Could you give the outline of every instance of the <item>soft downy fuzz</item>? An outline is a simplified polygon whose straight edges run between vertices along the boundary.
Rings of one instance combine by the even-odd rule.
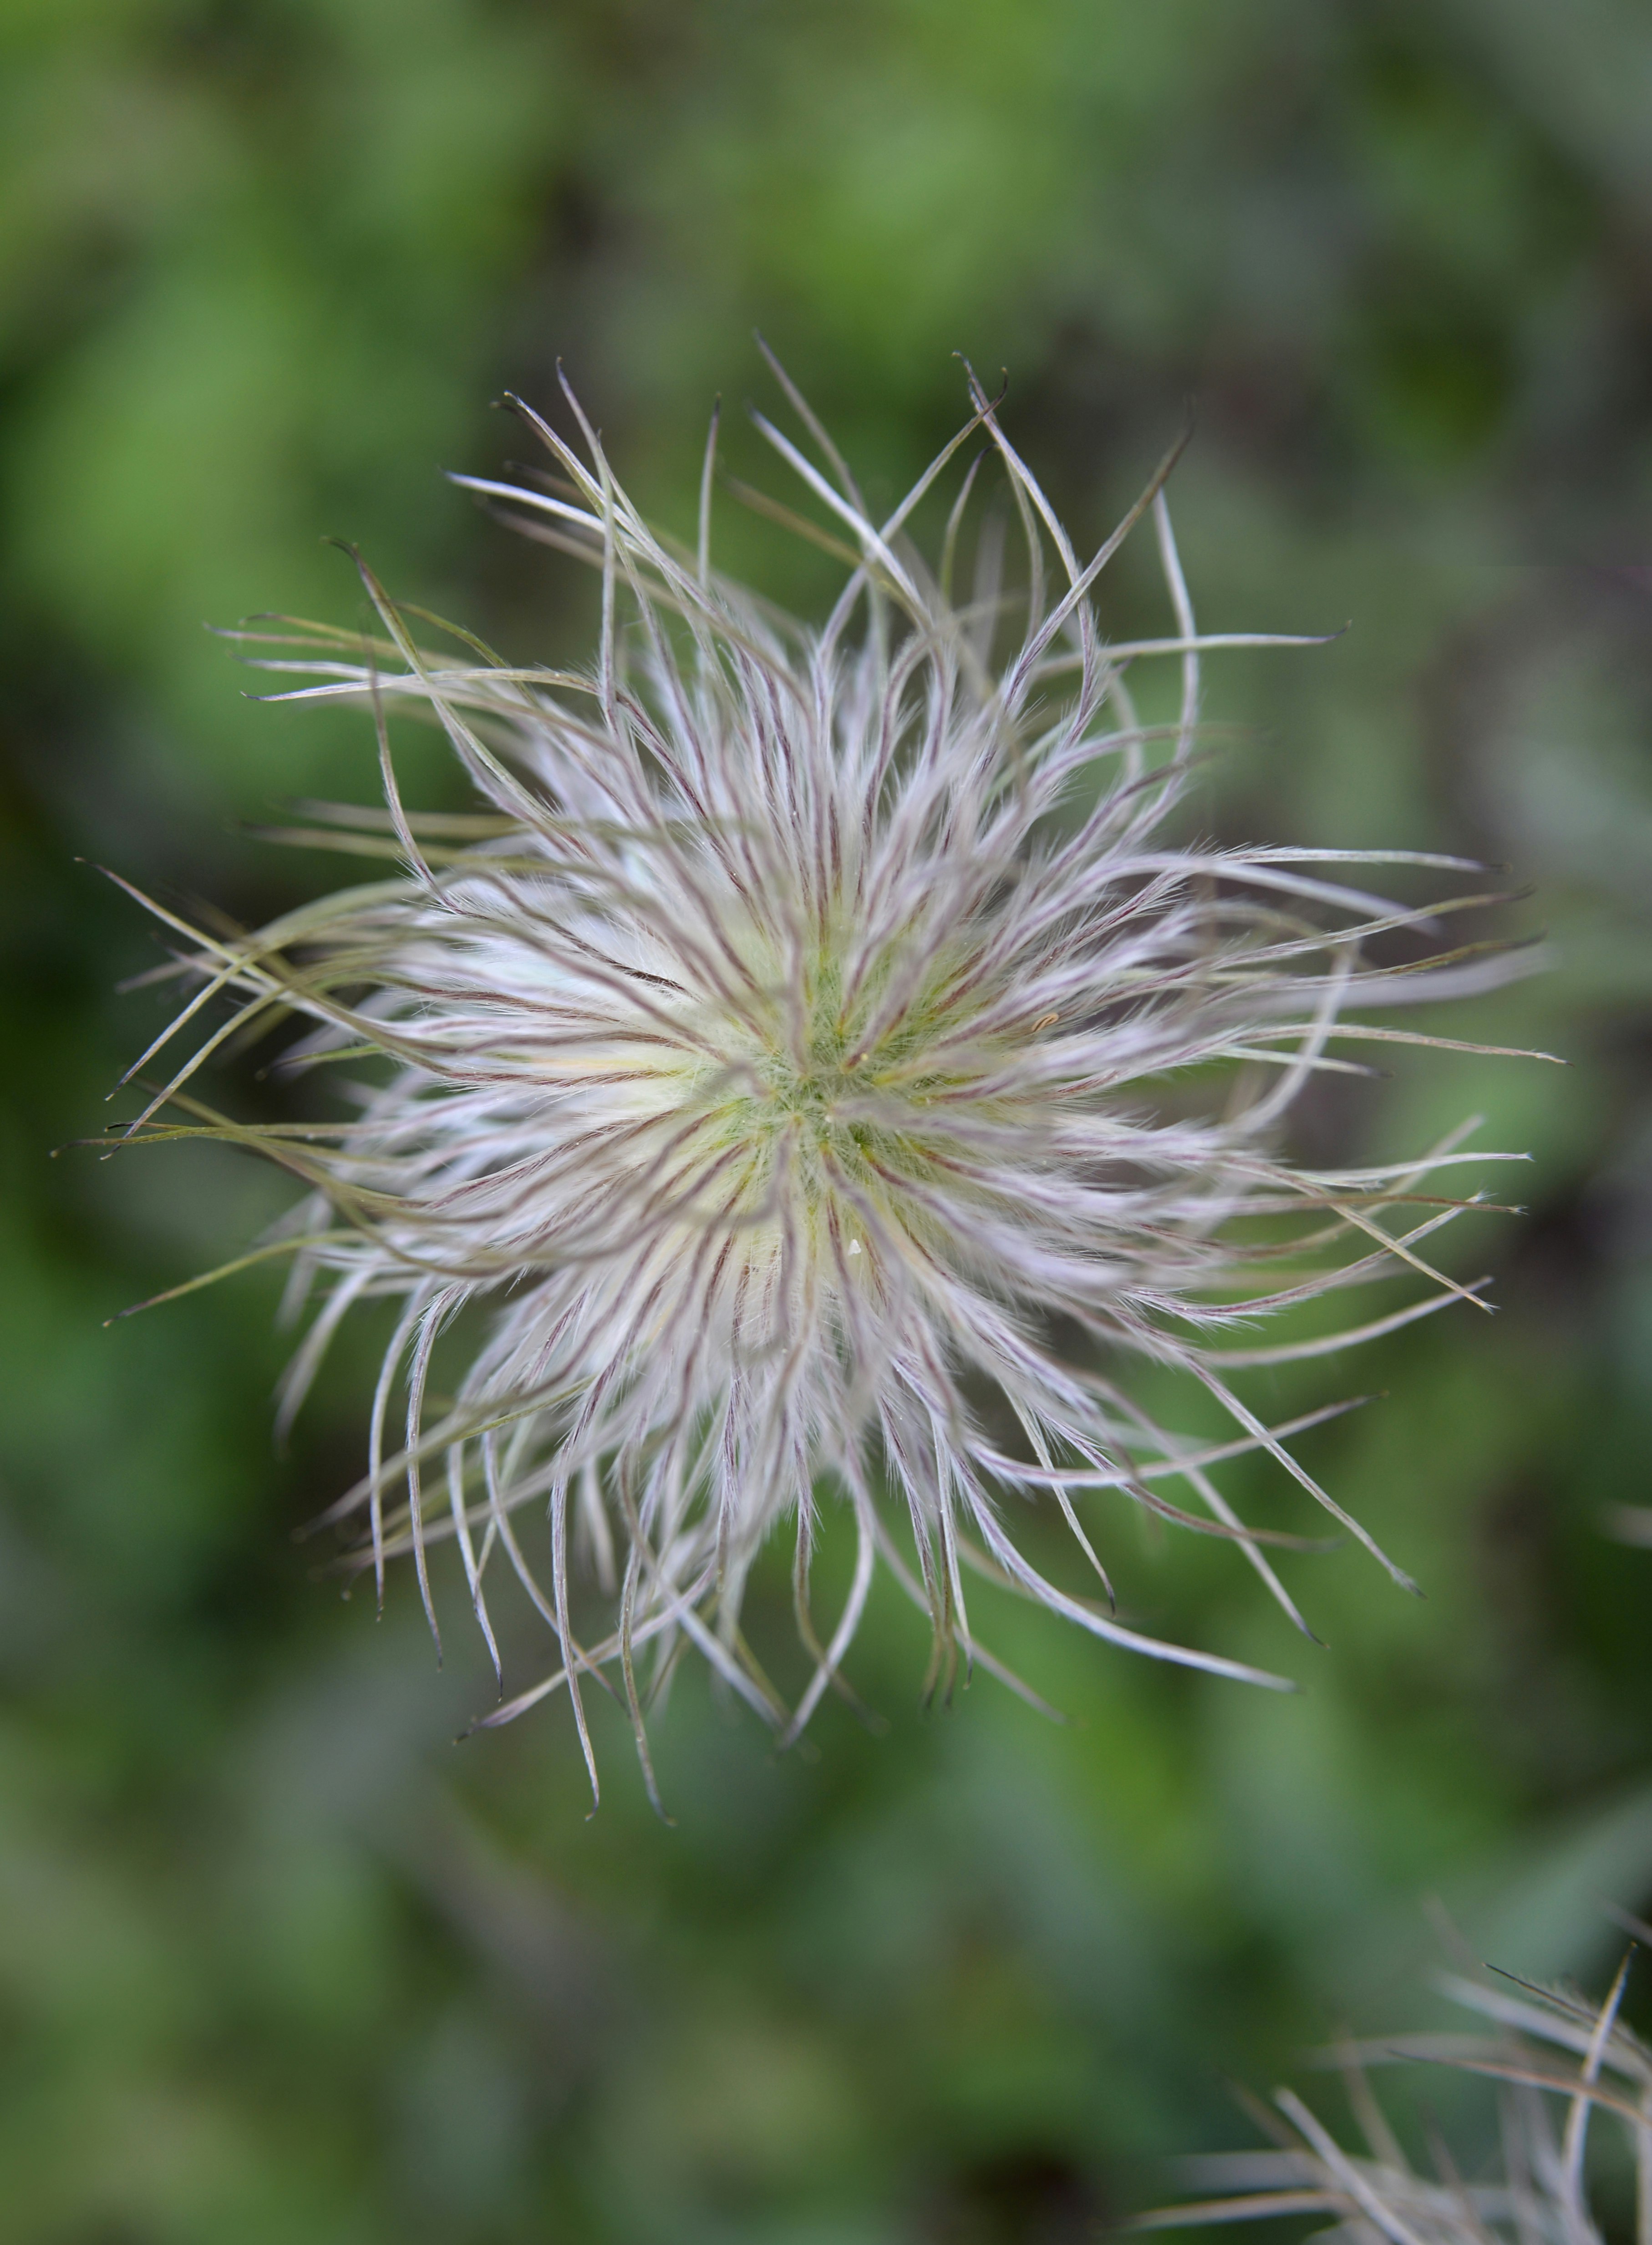
[[[601,572],[601,650],[588,675],[512,667],[472,637],[391,600],[364,566],[381,635],[281,623],[261,633],[269,668],[306,675],[291,696],[358,703],[377,725],[386,810],[323,809],[307,837],[395,861],[391,877],[323,899],[250,935],[173,927],[189,1001],[142,1061],[232,1002],[130,1129],[140,1139],[207,1130],[271,1156],[313,1189],[261,1253],[294,1256],[290,1306],[314,1308],[282,1403],[295,1411],[343,1317],[376,1297],[401,1306],[374,1402],[368,1473],[328,1517],[362,1516],[364,1564],[410,1551],[429,1609],[428,1546],[452,1538],[490,1650],[489,1586],[513,1573],[557,1640],[554,1669],[490,1720],[566,1687],[590,1760],[581,1685],[601,1680],[625,1699],[647,1769],[643,1712],[689,1645],[788,1740],[839,1676],[880,1561],[931,1620],[933,1689],[969,1659],[1008,1675],[969,1636],[966,1574],[1019,1590],[1107,1642],[1226,1675],[1279,1683],[1227,1658],[1147,1638],[1120,1621],[1091,1532],[1121,1499],[1234,1545],[1299,1627],[1294,1603],[1214,1477],[1224,1459],[1258,1449],[1405,1582],[1293,1455],[1240,1394],[1234,1375],[1386,1331],[1475,1291],[1440,1277],[1423,1244],[1466,1203],[1449,1190],[1466,1131],[1400,1165],[1309,1171],[1275,1150],[1286,1109],[1343,1040],[1438,1041],[1349,1016],[1464,994],[1509,972],[1508,956],[1442,948],[1442,915],[1485,898],[1409,909],[1334,878],[1351,851],[1171,846],[1158,836],[1191,770],[1203,648],[1275,641],[1198,635],[1161,490],[1166,466],[1097,554],[1083,561],[972,377],[972,417],[888,519],[879,522],[802,398],[785,385],[821,463],[758,417],[833,526],[847,581],[823,629],[807,630],[710,567],[709,444],[697,553],[650,530],[625,494],[570,390],[581,450],[522,406],[552,465],[513,484],[461,478],[521,528]],[[341,1122],[245,1129],[207,1111],[186,1087],[215,1048],[297,1017],[296,1062],[376,1061]],[[741,1593],[755,1554],[782,1525],[796,1540],[796,1612],[813,1672],[785,1706],[741,1636]],[[400,804],[386,739],[389,717],[408,709],[440,722],[480,801],[475,815],[418,818]],[[1164,639],[1108,645],[1091,600],[1100,572],[1139,521],[1156,537],[1172,618]],[[1410,1272],[1431,1282],[1424,1298],[1294,1343],[1254,1339],[1266,1313]],[[1232,1423],[1227,1440],[1180,1435],[1132,1400],[1132,1367],[1181,1372]],[[1006,484],[1025,560],[1004,591],[1003,515],[984,514],[967,601],[949,591],[971,486],[984,460]],[[808,1592],[819,1509],[838,1502],[852,1516],[859,1551],[842,1611],[817,1625]],[[1091,1594],[1057,1586],[1023,1552],[1022,1521],[1046,1506],[1065,1516]],[[931,573],[905,533],[907,521],[969,440],[976,445]],[[452,1396],[426,1407],[432,1352],[461,1311],[481,1311],[480,1339]],[[1144,724],[1125,674],[1155,655],[1180,666],[1174,716]],[[1383,862],[1458,872],[1464,860],[1386,851]]]
[[[1440,1976],[1440,1991],[1483,2021],[1481,2033],[1437,2033],[1337,2045],[1322,2055],[1343,2073],[1363,2148],[1349,2152],[1294,2090],[1276,2090],[1272,2106],[1252,2108],[1275,2149],[1202,2157],[1185,2163],[1193,2187],[1220,2194],[1145,2215],[1129,2226],[1138,2230],[1178,2229],[1311,2213],[1320,2220],[1311,2235],[1343,2245],[1601,2245],[1605,2231],[1590,2203],[1585,2167],[1589,2124],[1595,2111],[1626,2131],[1635,2177],[1635,2245],[1652,2245],[1652,2053],[1618,2017],[1630,1961],[1626,1957],[1605,2000],[1596,2006],[1568,1988],[1533,1985],[1506,1977],[1494,1988],[1458,1973]],[[1489,2079],[1499,2086],[1499,2150],[1493,2161],[1456,2160],[1435,2129],[1431,2173],[1412,2164],[1372,2090],[1367,2069],[1410,2060]]]

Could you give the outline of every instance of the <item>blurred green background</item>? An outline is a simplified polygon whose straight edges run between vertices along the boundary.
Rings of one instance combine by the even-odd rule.
[[[1652,1384],[1652,17],[1629,0],[6,0],[0,7],[0,743],[5,1183],[0,1434],[0,2232],[29,2245],[377,2245],[381,2241],[990,2245],[1070,2239],[1164,2189],[1160,2155],[1250,2140],[1224,2082],[1266,2086],[1329,2029],[1414,2021],[1429,1892],[1503,1965],[1598,1979],[1618,1940],[1598,1905],[1652,1901],[1652,1556],[1602,1539],[1603,1509],[1644,1499]],[[269,1436],[277,1280],[257,1273],[105,1331],[112,1312],[235,1251],[281,1204],[272,1179],[205,1150],[58,1159],[157,1024],[159,999],[113,987],[159,955],[142,916],[82,860],[254,920],[337,874],[241,831],[293,797],[376,793],[366,728],[257,704],[212,624],[273,607],[355,621],[360,592],[323,533],[357,539],[391,585],[537,659],[579,653],[592,610],[574,570],[485,522],[438,470],[495,471],[524,441],[487,404],[506,386],[548,404],[560,356],[639,498],[685,529],[710,397],[773,399],[751,327],[770,336],[880,496],[894,497],[963,414],[957,350],[1010,376],[1008,422],[1081,539],[1098,539],[1195,401],[1199,432],[1173,490],[1189,578],[1208,628],[1354,629],[1329,648],[1213,665],[1207,713],[1238,723],[1199,815],[1230,838],[1466,849],[1516,866],[1560,949],[1548,977],[1429,1026],[1563,1051],[1569,1071],[1445,1060],[1306,1107],[1296,1127],[1315,1153],[1399,1152],[1475,1110],[1489,1143],[1531,1149],[1530,1216],[1462,1239],[1453,1269],[1499,1268],[1497,1319],[1460,1310],[1267,1391],[1269,1403],[1385,1390],[1304,1454],[1428,1590],[1413,1605],[1352,1549],[1294,1563],[1291,1581],[1331,1651],[1293,1640],[1232,1555],[1108,1530],[1138,1616],[1302,1679],[1294,1701],[1132,1663],[1013,1607],[976,1624],[1071,1719],[1050,1727],[987,1679],[926,1719],[918,1621],[878,1601],[851,1672],[889,1727],[870,1738],[832,1705],[789,1759],[686,1674],[656,1745],[676,1829],[656,1822],[615,1726],[595,1821],[563,1712],[452,1746],[491,1692],[457,1615],[439,1675],[407,1579],[381,1622],[314,1576],[289,1535],[358,1470],[374,1333],[354,1339],[279,1457]],[[829,596],[815,558],[724,505],[720,554],[807,608]],[[1105,600],[1110,626],[1159,625],[1151,568],[1126,562]],[[429,804],[454,799],[436,752],[408,738],[406,790]],[[245,1064],[220,1072],[216,1095],[248,1113],[276,1096]],[[1240,1475],[1248,1507],[1303,1526],[1288,1492]],[[758,1586],[758,1629],[785,1623],[785,1567]],[[735,414],[734,466],[783,489]]]

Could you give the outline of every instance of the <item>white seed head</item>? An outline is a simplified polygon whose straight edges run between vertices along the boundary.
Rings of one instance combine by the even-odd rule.
[[[760,425],[846,534],[846,585],[823,630],[807,631],[710,568],[708,446],[698,553],[680,551],[637,515],[571,394],[582,451],[527,410],[557,476],[472,485],[523,528],[601,570],[602,648],[588,675],[518,668],[391,600],[364,568],[382,637],[303,626],[262,633],[269,667],[307,675],[291,697],[352,701],[377,724],[388,810],[323,811],[313,837],[400,861],[389,878],[332,896],[244,939],[181,929],[196,989],[169,1036],[224,992],[238,1002],[133,1126],[153,1137],[168,1102],[280,1161],[313,1189],[265,1251],[294,1253],[294,1300],[316,1306],[282,1405],[290,1414],[350,1306],[387,1295],[401,1305],[375,1403],[368,1474],[330,1516],[364,1513],[364,1563],[411,1550],[429,1606],[426,1545],[452,1537],[490,1647],[489,1584],[513,1571],[560,1641],[557,1668],[493,1720],[567,1685],[589,1760],[580,1684],[616,1672],[646,1762],[642,1709],[688,1642],[788,1739],[838,1678],[880,1559],[932,1620],[936,1683],[962,1655],[1007,1675],[969,1636],[964,1572],[1010,1585],[1105,1639],[1220,1673],[1276,1683],[1228,1659],[1148,1638],[1122,1623],[1078,1507],[1120,1498],[1233,1542],[1301,1626],[1262,1548],[1212,1478],[1223,1458],[1260,1449],[1375,1550],[1288,1451],[1235,1391],[1234,1374],[1393,1327],[1465,1293],[1424,1260],[1418,1243],[1467,1204],[1418,1187],[1464,1156],[1458,1136],[1404,1165],[1310,1173],[1278,1155],[1281,1118],[1339,1038],[1408,1038],[1346,1016],[1483,987],[1509,962],[1438,949],[1438,915],[1387,903],[1327,874],[1340,851],[1170,846],[1159,835],[1191,766],[1204,648],[1184,584],[1159,476],[1098,553],[1083,565],[974,378],[970,422],[881,524],[789,384],[827,468]],[[343,1123],[258,1130],[221,1124],[184,1087],[231,1032],[297,1014],[309,1028],[292,1059],[380,1061]],[[932,576],[905,535],[907,519],[970,437],[1005,478],[1025,537],[1026,574],[1010,600],[989,515],[967,604],[948,589],[973,468]],[[740,1636],[741,1590],[756,1553],[782,1523],[796,1536],[798,1617],[814,1671],[794,1706],[783,1705]],[[1163,641],[1109,645],[1091,606],[1096,579],[1129,528],[1151,516],[1173,618]],[[405,814],[389,761],[387,718],[409,707],[439,722],[480,798],[472,817]],[[1248,1334],[1263,1312],[1411,1271],[1433,1282],[1428,1297],[1309,1340],[1260,1346]],[[1132,1363],[1179,1369],[1221,1403],[1231,1440],[1181,1437],[1132,1401]],[[836,1500],[853,1516],[860,1553],[842,1613],[818,1635],[807,1597],[818,1506]],[[1065,1516],[1100,1595],[1075,1596],[1034,1568],[1015,1531],[1030,1501]],[[426,1407],[432,1349],[461,1311],[481,1309],[484,1333],[451,1400]],[[1157,655],[1178,665],[1174,716],[1144,725],[1125,673]],[[1430,955],[1373,961],[1374,937],[1423,928]],[[1398,852],[1386,861],[1457,869],[1464,861]]]
[[[1274,2150],[1203,2157],[1186,2163],[1192,2183],[1210,2196],[1137,2218],[1134,2230],[1180,2229],[1304,2213],[1320,2217],[1313,2235],[1351,2245],[1601,2245],[1606,2232],[1590,2202],[1586,2179],[1587,2138],[1594,2114],[1625,2132],[1636,2176],[1636,2245],[1652,2245],[1652,2053],[1618,2017],[1630,1961],[1627,1957],[1605,2000],[1597,2006],[1568,1988],[1534,1985],[1506,1977],[1495,1988],[1457,1974],[1440,1976],[1441,1992],[1479,2017],[1486,2031],[1405,2036],[1336,2045],[1322,2055],[1343,2073],[1363,2148],[1350,2152],[1296,2092],[1281,2088],[1254,2114],[1274,2140]],[[1499,2149],[1493,2159],[1456,2157],[1435,2129],[1431,2173],[1413,2164],[1373,2092],[1367,2069],[1405,2061],[1446,2068],[1496,2082],[1500,2103]]]

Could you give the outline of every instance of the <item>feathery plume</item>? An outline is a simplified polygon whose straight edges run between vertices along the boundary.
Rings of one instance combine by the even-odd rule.
[[[1233,1659],[1149,1638],[1121,1620],[1084,1510],[1124,1498],[1177,1525],[1229,1540],[1304,1631],[1261,1531],[1241,1522],[1215,1478],[1225,1459],[1261,1451],[1404,1585],[1407,1580],[1287,1447],[1328,1411],[1270,1426],[1241,1397],[1240,1375],[1384,1333],[1479,1290],[1441,1276],[1423,1245],[1470,1201],[1446,1192],[1471,1126],[1405,1163],[1310,1170],[1276,1150],[1287,1108],[1343,1041],[1447,1041],[1348,1017],[1479,989],[1512,971],[1509,954],[1440,947],[1441,920],[1485,896],[1409,908],[1344,883],[1342,860],[1475,872],[1466,860],[1420,853],[1172,845],[1159,832],[1189,780],[1206,649],[1307,641],[1198,632],[1162,492],[1173,453],[1098,553],[1083,561],[972,375],[970,419],[886,520],[875,519],[828,437],[780,375],[825,466],[756,417],[837,531],[761,503],[843,556],[846,581],[824,628],[808,631],[710,566],[714,420],[694,551],[649,527],[565,383],[582,451],[517,400],[553,471],[464,484],[520,529],[601,573],[601,648],[588,673],[516,667],[362,576],[380,621],[374,635],[282,621],[254,633],[264,667],[305,679],[283,698],[353,702],[377,727],[386,808],[321,808],[297,838],[395,861],[386,878],[302,907],[255,933],[200,932],[157,905],[193,994],[139,1067],[225,997],[230,1012],[155,1092],[127,1134],[147,1141],[207,1132],[276,1160],[309,1190],[256,1255],[293,1256],[289,1308],[315,1305],[281,1402],[290,1418],[345,1313],[375,1298],[400,1306],[373,1404],[368,1471],[326,1517],[363,1520],[362,1565],[410,1553],[434,1629],[428,1548],[451,1538],[497,1667],[489,1587],[513,1574],[557,1640],[557,1665],[488,1721],[566,1689],[595,1785],[581,1686],[610,1682],[629,1706],[646,1772],[645,1707],[690,1645],[788,1742],[840,1674],[880,1561],[932,1624],[931,1689],[972,1659],[1023,1688],[970,1635],[966,1572],[1025,1594],[1105,1641],[1226,1676],[1282,1684]],[[244,1128],[205,1109],[189,1086],[226,1040],[299,1021],[289,1063],[378,1062],[343,1122]],[[784,1523],[796,1539],[796,1612],[813,1672],[787,1706],[741,1636],[742,1590],[758,1548]],[[420,817],[403,808],[387,743],[390,716],[410,709],[440,722],[480,802],[474,815]],[[1151,524],[1173,621],[1164,638],[1109,645],[1091,605],[1098,579],[1129,531]],[[1430,1282],[1426,1297],[1310,1339],[1259,1344],[1249,1331],[1272,1312],[1408,1272]],[[1025,546],[1025,581],[1004,592],[1002,523],[984,520],[968,600],[950,587],[982,460],[1004,477]],[[1220,1405],[1232,1434],[1199,1440],[1160,1425],[1132,1395],[1132,1362],[1174,1369]],[[821,1500],[851,1514],[859,1546],[846,1603],[828,1631],[812,1620],[809,1584]],[[1030,1502],[1059,1511],[1095,1581],[1078,1596],[1034,1566],[1015,1529]],[[969,440],[977,440],[932,574],[906,533],[912,514]],[[463,1311],[489,1320],[451,1400],[426,1401],[433,1352]],[[1173,716],[1144,723],[1126,673],[1156,656],[1179,666]],[[1423,933],[1385,961],[1371,945]]]
[[[1209,2156],[1184,2163],[1196,2186],[1221,2194],[1136,2218],[1132,2229],[1181,2228],[1308,2213],[1320,2218],[1313,2236],[1353,2245],[1601,2245],[1603,2235],[1585,2188],[1588,2125],[1597,2110],[1626,2130],[1636,2178],[1636,2245],[1652,2245],[1652,2052],[1618,2018],[1630,1959],[1627,1956],[1606,1998],[1597,2007],[1571,1991],[1513,1980],[1492,1988],[1455,1974],[1440,1977],[1441,1991],[1492,2025],[1492,2033],[1425,2035],[1338,2045],[1323,2056],[1342,2071],[1363,2151],[1348,2152],[1296,2092],[1282,2088],[1254,2115],[1275,2145],[1274,2151]],[[1435,2132],[1432,2175],[1413,2167],[1370,2086],[1367,2068],[1407,2060],[1444,2066],[1497,2082],[1500,2106],[1499,2151],[1490,2168],[1468,2173]]]

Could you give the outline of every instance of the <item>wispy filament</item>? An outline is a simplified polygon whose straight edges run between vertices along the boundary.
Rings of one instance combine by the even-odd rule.
[[[588,675],[511,667],[465,633],[454,655],[363,567],[382,637],[292,624],[251,634],[266,668],[301,675],[288,697],[357,703],[377,729],[389,811],[325,809],[283,838],[390,859],[384,879],[326,898],[246,937],[203,937],[163,912],[199,988],[146,1061],[222,994],[235,1010],[167,1080],[133,1128],[139,1138],[220,1134],[275,1159],[308,1189],[271,1247],[294,1252],[292,1302],[318,1305],[282,1401],[290,1416],[350,1305],[389,1296],[401,1311],[374,1405],[370,1470],[330,1516],[366,1519],[365,1565],[411,1550],[435,1626],[426,1546],[451,1537],[491,1652],[490,1586],[513,1574],[559,1643],[555,1670],[490,1720],[567,1688],[589,1760],[582,1690],[611,1681],[646,1757],[645,1711],[689,1644],[786,1740],[836,1684],[880,1558],[930,1618],[937,1683],[969,1659],[1006,1674],[970,1631],[967,1575],[1027,1594],[1104,1640],[1224,1675],[1279,1682],[1230,1658],[1148,1638],[1118,1618],[1086,1507],[1117,1491],[1180,1525],[1233,1541],[1298,1627],[1264,1534],[1243,1525],[1210,1473],[1259,1451],[1376,1551],[1285,1445],[1322,1413],[1270,1428],[1229,1384],[1247,1367],[1325,1353],[1337,1334],[1254,1346],[1266,1312],[1411,1272],[1435,1289],[1424,1300],[1352,1318],[1341,1341],[1386,1332],[1478,1290],[1442,1276],[1418,1244],[1468,1202],[1435,1188],[1463,1158],[1453,1138],[1400,1167],[1310,1173],[1278,1154],[1281,1118],[1313,1075],[1354,1068],[1339,1039],[1449,1042],[1347,1017],[1484,987],[1512,963],[1479,949],[1374,957],[1372,942],[1442,923],[1335,878],[1351,852],[1170,847],[1156,838],[1188,782],[1206,647],[1301,643],[1197,630],[1159,473],[1121,529],[1084,563],[974,383],[970,421],[887,521],[877,522],[800,400],[826,467],[764,427],[852,546],[846,586],[824,631],[812,634],[713,571],[710,445],[696,546],[680,551],[639,517],[570,394],[583,450],[521,407],[554,460],[546,486],[463,478],[498,511],[602,573],[601,650]],[[342,1123],[256,1129],[212,1116],[190,1088],[202,1061],[238,1028],[298,1016],[295,1066],[375,1055],[385,1064]],[[994,518],[982,524],[974,596],[955,609],[947,591],[978,459],[951,514],[939,583],[907,534],[912,509],[971,437],[1006,479],[1028,546],[1020,607],[1003,593]],[[758,1548],[785,1522],[796,1534],[795,1604],[813,1672],[792,1706],[758,1667],[739,1627],[743,1587]],[[1132,522],[1152,519],[1174,632],[1110,648],[1091,603],[1096,580]],[[438,721],[479,796],[476,815],[422,818],[402,807],[389,754],[390,721],[410,708]],[[1178,1368],[1220,1403],[1236,1433],[1215,1441],[1159,1426],[1128,1396],[1131,1364]],[[846,1605],[828,1626],[809,1610],[817,1504],[832,1496],[855,1516],[858,1556]],[[1090,1575],[1082,1596],[1034,1567],[1016,1527],[1029,1502],[1063,1514]],[[445,1329],[479,1305],[489,1321],[450,1403],[431,1404],[426,1382]],[[1158,655],[1179,666],[1172,719],[1143,724],[1125,673]],[[1459,872],[1463,860],[1390,851],[1369,861]],[[1196,1111],[1165,1087],[1225,1079]]]

